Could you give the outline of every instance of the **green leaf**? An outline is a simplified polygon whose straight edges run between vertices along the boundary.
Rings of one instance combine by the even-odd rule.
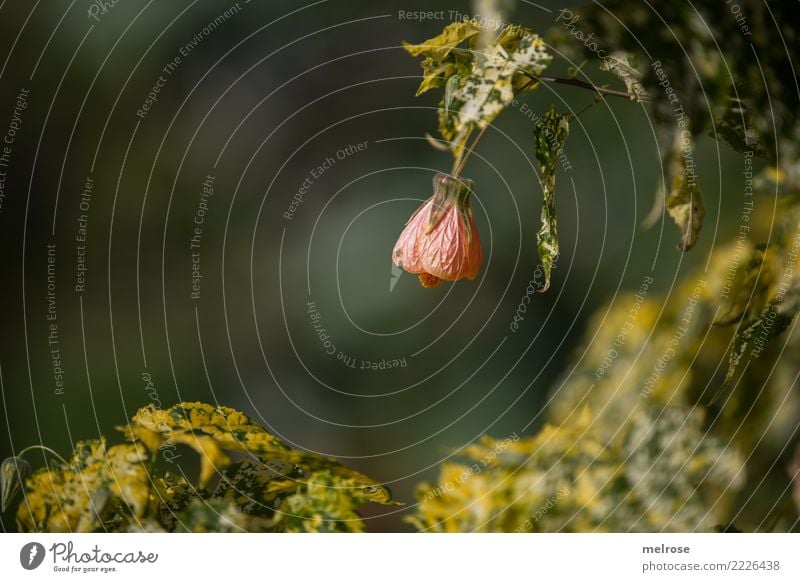
[[[422,62],[423,74],[423,79],[416,93],[416,97],[430,90],[444,86],[452,75],[456,75],[459,71],[468,70],[468,65],[461,65],[456,61],[439,62],[431,58],[427,58]]]
[[[220,499],[202,500],[194,497],[178,517],[178,521],[182,529],[191,532],[261,532],[270,531],[273,525],[271,520],[245,513],[236,505],[228,501]]]
[[[723,140],[736,151],[742,153],[747,152],[774,162],[774,152],[770,152],[761,142],[758,132],[755,128],[752,119],[752,113],[739,99],[731,98],[730,102],[721,116],[714,119],[707,133],[713,138]]]
[[[735,323],[746,317],[747,313],[758,313],[765,307],[770,295],[770,286],[773,280],[772,273],[772,261],[765,261],[767,249],[762,244],[754,248],[748,243],[741,243],[742,260],[748,261],[742,270],[738,269],[730,285],[731,292],[727,302],[727,310],[715,319],[714,325],[723,326]]]
[[[557,221],[555,203],[555,183],[558,159],[563,155],[563,147],[569,132],[570,114],[558,114],[552,105],[536,126],[535,131],[536,156],[543,194],[543,201],[541,215],[541,226],[537,234],[537,245],[539,257],[544,271],[545,282],[540,292],[546,291],[550,285],[551,272],[559,254],[559,247],[557,233]]]
[[[765,249],[757,248],[748,267],[748,271],[738,283],[739,302],[747,300],[741,316],[741,321],[735,335],[729,357],[729,367],[727,372],[725,385],[721,388],[720,393],[728,389],[732,383],[738,379],[748,362],[758,358],[768,347],[771,342],[785,331],[800,312],[800,280],[794,274],[796,257],[792,256],[788,249],[780,246],[781,232],[776,237],[776,244]]]
[[[364,524],[356,510],[365,499],[360,498],[359,488],[354,488],[345,480],[327,472],[318,472],[308,480],[305,488],[286,498],[282,504],[278,516],[284,531],[291,532],[364,532]]]
[[[239,508],[249,514],[267,517],[272,517],[274,513],[274,506],[280,502],[281,494],[294,491],[303,485],[298,479],[302,472],[293,465],[276,461],[272,461],[265,463],[244,459],[230,465],[222,476],[214,493],[216,498],[223,498],[236,503]],[[290,487],[275,487],[275,481],[290,485]]]
[[[504,43],[499,42],[475,53],[470,71],[452,93],[450,106],[445,108],[444,115],[440,110],[440,128],[444,137],[455,142],[457,147],[463,143],[474,128],[482,129],[489,125],[515,96],[515,80],[528,74],[539,75],[552,59],[543,41],[538,35],[523,29],[517,29],[515,33],[507,37]]]
[[[772,301],[763,309],[755,320],[748,325],[740,327],[736,334],[730,354],[728,371],[726,377],[726,386],[737,378],[749,361],[760,356],[771,340],[781,335],[789,326],[794,318],[800,311],[800,300],[794,296],[790,301],[782,302]]]
[[[681,232],[681,240],[678,247],[683,252],[690,250],[696,243],[705,215],[705,210],[702,195],[697,182],[697,177],[694,171],[694,144],[688,131],[682,132],[674,131],[673,149],[666,154],[664,164],[667,174],[667,182],[668,190],[665,200],[666,209]]]
[[[478,26],[471,21],[453,23],[447,26],[441,34],[418,45],[404,43],[404,48],[413,56],[426,56],[421,64],[423,71],[423,79],[416,93],[418,96],[432,89],[445,86],[454,75],[467,73],[470,69],[472,58],[472,51],[455,50],[458,45],[475,36],[479,30]]]

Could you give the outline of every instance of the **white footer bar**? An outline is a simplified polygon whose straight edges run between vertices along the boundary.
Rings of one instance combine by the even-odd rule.
[[[234,578],[274,580],[376,582],[446,580],[461,582],[497,580],[566,580],[696,580],[705,582],[719,580],[799,581],[800,575],[800,534],[326,534],[7,534],[0,536],[0,567],[4,580],[101,580],[128,581],[181,579],[234,582]]]

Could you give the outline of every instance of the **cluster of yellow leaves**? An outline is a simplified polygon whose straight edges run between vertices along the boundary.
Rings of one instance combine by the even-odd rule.
[[[123,526],[144,516],[148,509],[150,498],[150,478],[148,472],[150,456],[146,448],[137,443],[124,444],[108,447],[104,439],[80,442],[68,464],[38,471],[28,479],[24,503],[20,505],[17,516],[20,531],[37,531],[60,532],[105,530],[103,524],[106,516],[113,516],[114,523],[106,524],[112,528]]]
[[[609,437],[609,424],[585,406],[562,425],[547,425],[534,437],[522,439],[499,454],[495,463],[482,468],[480,460],[501,442],[485,438],[480,448],[467,449],[462,456],[467,462],[449,462],[444,465],[437,485],[424,484],[418,489],[419,511],[409,520],[422,530],[442,532],[667,531],[692,531],[706,529],[718,523],[725,505],[715,506],[723,500],[722,492],[741,486],[741,458],[715,439],[704,434],[701,415],[690,410],[676,407],[646,407],[631,413],[630,418]]]
[[[70,461],[39,470],[27,480],[24,501],[20,505],[17,515],[20,531],[363,531],[364,524],[356,510],[366,502],[392,504],[389,491],[373,480],[340,464],[337,460],[293,449],[242,413],[230,408],[199,403],[181,403],[164,411],[151,405],[139,410],[128,425],[120,428],[130,442],[109,447],[104,440],[79,442]],[[161,447],[187,445],[199,454],[201,465],[199,481],[196,487],[183,476],[160,471],[156,461]]]
[[[713,324],[723,314],[742,311],[737,294],[731,292],[726,305],[719,300],[731,286],[729,272],[739,259],[744,269],[754,249],[734,243],[715,252],[707,272],[688,277],[667,299],[653,294],[653,279],[646,276],[637,292],[618,297],[612,306],[601,310],[590,324],[585,349],[581,349],[577,367],[556,386],[547,424],[533,437],[521,439],[504,448],[493,463],[484,466],[481,461],[498,442],[489,439],[462,452],[461,461],[444,463],[437,484],[420,486],[418,512],[412,519],[418,528],[431,531],[706,531],[731,517],[732,502],[745,481],[744,457],[749,454],[765,417],[777,415],[776,402],[769,393],[731,398],[721,412],[704,405],[716,390],[713,381],[733,331]]]
[[[787,457],[787,435],[796,434],[800,397],[792,388],[800,364],[800,331],[790,325],[789,334],[779,335],[795,319],[800,298],[800,211],[795,200],[783,199],[769,245],[755,246],[744,238],[714,250],[706,270],[691,273],[667,297],[655,295],[653,276],[645,276],[634,292],[616,297],[612,305],[601,309],[589,324],[585,343],[575,367],[555,387],[547,423],[536,436],[516,441],[501,450],[492,463],[483,462],[499,442],[486,437],[480,445],[465,448],[459,462],[445,462],[437,483],[418,488],[418,513],[411,520],[423,531],[706,531],[733,521],[749,530],[767,522],[790,529],[796,511],[790,495],[792,479],[798,479]],[[783,496],[760,514],[754,504],[767,477],[746,480],[746,474],[769,475],[769,488],[785,491]],[[789,471],[773,471],[777,463]]]

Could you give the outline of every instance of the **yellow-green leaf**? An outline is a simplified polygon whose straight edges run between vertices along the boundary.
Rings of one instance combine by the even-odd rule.
[[[481,129],[489,125],[515,96],[515,88],[514,79],[530,74],[539,75],[552,59],[542,39],[528,30],[525,34],[517,34],[511,50],[498,43],[475,53],[470,73],[460,83],[458,88],[452,91],[451,106],[446,108],[446,113],[440,120],[440,125],[444,126],[445,136],[452,135],[452,142],[461,143],[475,127]]]
[[[440,34],[425,41],[419,44],[403,43],[404,49],[410,54],[415,57],[422,55],[428,56],[437,61],[442,61],[448,57],[451,51],[463,42],[477,35],[481,29],[473,20],[467,21],[460,21],[452,23],[446,26]]]

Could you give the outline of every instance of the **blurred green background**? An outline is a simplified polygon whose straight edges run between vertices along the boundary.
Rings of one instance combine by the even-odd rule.
[[[549,293],[534,296],[516,333],[509,328],[538,262],[535,239],[542,196],[532,164],[532,121],[523,109],[510,107],[489,131],[464,173],[476,182],[475,210],[487,260],[478,280],[426,290],[408,273],[393,280],[390,251],[407,217],[430,192],[433,173],[450,169],[452,159],[425,143],[425,132],[435,133],[437,96],[414,97],[421,69],[400,45],[434,36],[456,13],[470,14],[470,2],[153,2],[122,0],[102,13],[92,1],[5,2],[0,10],[0,132],[9,127],[20,90],[30,90],[10,155],[0,222],[2,241],[2,456],[40,442],[66,455],[76,440],[109,435],[141,406],[199,400],[240,408],[294,446],[334,456],[388,485],[405,507],[366,509],[370,531],[410,530],[401,517],[412,509],[414,485],[434,478],[440,461],[484,432],[500,437],[535,433],[550,390],[564,373],[592,312],[652,273],[657,291],[668,294],[679,276],[706,259],[716,240],[735,236],[740,209],[720,205],[720,190],[741,190],[741,157],[709,139],[700,142],[697,164],[709,214],[699,244],[690,254],[679,254],[673,224],[659,220],[650,230],[639,226],[650,211],[660,169],[652,127],[642,105],[616,98],[600,104],[575,121],[566,151],[572,169],[559,174],[557,201],[562,252]],[[583,108],[593,95],[578,88],[547,85],[524,99],[530,110]],[[553,25],[558,3],[522,3],[511,18],[543,32]],[[86,215],[85,290],[75,291],[79,280],[81,215]],[[443,9],[445,19],[419,21],[399,12]],[[55,245],[54,289],[48,298],[48,245]],[[57,348],[65,385],[56,387],[52,349]],[[206,205],[196,249],[190,247],[201,202]],[[94,181],[88,206],[80,206],[87,177]],[[2,515],[3,530],[15,531],[13,510]],[[613,82],[605,73],[585,71],[597,83]],[[193,270],[200,274],[199,298],[192,298]],[[309,301],[327,338],[315,333]],[[294,209],[291,201],[304,182],[309,186]],[[148,111],[141,110],[155,85],[159,90]],[[570,64],[561,60],[552,69],[564,73]],[[210,175],[214,194],[202,196]]]

